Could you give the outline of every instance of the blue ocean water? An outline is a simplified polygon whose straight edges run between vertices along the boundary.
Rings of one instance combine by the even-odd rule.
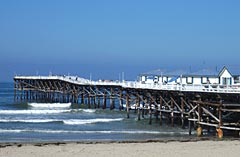
[[[47,107],[43,108],[29,105],[29,102],[14,102],[14,92],[13,83],[0,83],[0,142],[25,142],[58,141],[93,141],[114,140],[118,141],[131,140],[165,139],[173,139],[190,137],[187,129],[182,129],[178,126],[172,127],[168,124],[164,123],[161,127],[158,122],[153,119],[152,125],[149,125],[149,121],[147,116],[139,121],[137,119],[137,115],[132,110],[130,113],[130,118],[126,119],[126,112],[116,109],[112,110],[106,109],[107,110],[99,109],[88,109],[86,105],[73,104],[69,107],[63,108]]]

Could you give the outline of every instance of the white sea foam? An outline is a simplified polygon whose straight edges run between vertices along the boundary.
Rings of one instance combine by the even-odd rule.
[[[62,119],[0,119],[0,123],[18,123],[16,122],[21,123],[41,123],[58,122],[62,122],[67,125],[81,125],[86,124],[99,123],[108,122],[121,121],[124,119],[122,118],[119,118],[115,119],[66,119],[68,120]]]
[[[84,112],[93,113],[97,111],[94,109],[71,109],[71,112]]]
[[[66,120],[62,121],[65,123],[63,124],[72,125],[77,125],[90,124],[104,122],[108,122],[121,121],[124,119],[122,118],[119,118],[115,119],[87,119],[83,120],[77,119]]]
[[[28,105],[36,108],[67,108],[71,106],[71,103],[28,103]]]
[[[0,110],[0,114],[54,114],[66,112],[70,112],[72,110]]]
[[[0,133],[16,133],[25,132],[25,130],[15,129],[10,129],[12,130],[8,129],[0,129]]]
[[[28,123],[43,123],[54,122],[61,121],[63,120],[53,119],[0,119],[0,122],[5,123],[3,122],[8,123],[13,123],[17,122]]]
[[[75,112],[86,112],[91,113],[95,112],[95,110],[85,109],[62,109],[58,110],[46,109],[43,109],[39,110],[0,110],[0,114],[56,114],[60,113]]]
[[[185,135],[183,134],[188,134],[188,132],[169,132],[151,131],[103,131],[105,130],[97,131],[83,131],[59,130],[41,130],[23,129],[0,129],[0,133],[13,133],[30,132],[45,133],[52,134],[67,133],[84,134],[164,134],[168,135],[179,134]]]

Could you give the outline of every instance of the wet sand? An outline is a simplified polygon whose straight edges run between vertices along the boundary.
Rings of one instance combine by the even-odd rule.
[[[149,157],[158,156],[187,157],[199,157],[203,156],[210,157],[218,157],[216,156],[225,157],[235,157],[240,156],[240,140],[230,140],[222,141],[207,140],[205,141],[137,141],[115,142],[79,142],[57,143],[30,143],[22,144],[14,143],[10,144],[6,143],[4,144],[0,144],[0,157],[28,157],[32,156],[41,157],[49,157],[47,156],[56,157],[75,157],[86,156],[101,157],[105,156],[114,157],[130,157],[137,156]]]

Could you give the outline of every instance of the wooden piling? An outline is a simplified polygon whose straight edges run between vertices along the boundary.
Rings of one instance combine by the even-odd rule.
[[[137,106],[137,110],[138,118],[137,118],[139,122],[140,120],[140,111],[141,113],[140,104],[140,98],[138,93],[137,97],[136,106]]]
[[[171,101],[171,126],[174,127],[174,103],[172,98]]]
[[[149,99],[149,123],[151,126],[152,122],[152,102],[150,97]]]
[[[185,128],[184,123],[184,111],[185,113],[184,108],[184,104],[183,95],[181,92],[180,96],[181,102],[181,125],[183,129]]]
[[[91,108],[91,97],[89,92],[88,95],[88,108]]]
[[[106,93],[104,91],[103,98],[103,104],[102,109],[106,109],[107,106],[106,101],[107,103],[106,97]]]
[[[97,98],[98,100],[97,104],[97,108],[100,108],[100,96],[98,94]]]
[[[143,100],[142,105],[142,118],[144,118],[145,110],[145,102]]]
[[[14,102],[16,102],[17,98],[16,91],[17,93],[17,84],[18,83],[14,82]]]
[[[202,136],[202,128],[200,124],[201,120],[202,113],[201,110],[201,104],[199,103],[197,104],[198,108],[198,125],[197,132],[197,136]],[[198,100],[200,103],[201,99],[200,95],[196,95],[197,100]]]
[[[127,114],[127,118],[129,118],[129,114],[130,106],[129,99],[129,95],[127,91],[126,96],[126,106]]]
[[[190,136],[192,132],[192,123],[190,119],[188,122],[189,134]],[[190,115],[189,113],[189,117],[192,117]]]
[[[162,108],[163,102],[162,97],[160,97],[160,126],[162,126]]]
[[[110,110],[113,110],[115,107],[114,103],[113,92],[114,92],[112,87],[110,90]]]
[[[222,101],[220,98],[219,103],[219,105],[217,109],[218,109],[219,116],[218,114],[219,120],[219,125],[217,129],[216,129],[218,136],[218,138],[221,138],[219,139],[223,138],[223,132],[221,128],[222,124],[223,124],[222,119]]]
[[[103,107],[101,108],[106,109],[106,93],[104,93],[103,98]]]
[[[120,90],[120,94],[119,101],[120,102],[119,109],[120,111],[123,110],[123,103],[122,90]]]
[[[84,90],[81,95],[81,104],[84,104]]]
[[[23,88],[20,93],[21,102],[23,99]]]
[[[96,93],[93,97],[93,102],[95,110],[97,108],[96,99]]]

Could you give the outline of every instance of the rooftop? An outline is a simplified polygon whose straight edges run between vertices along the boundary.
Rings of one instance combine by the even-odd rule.
[[[218,76],[220,72],[224,67],[228,69],[229,72],[233,75],[240,75],[240,70],[239,66],[223,66],[219,68],[217,67],[212,67],[204,68],[194,71],[182,69],[180,69],[169,71],[165,69],[158,69],[147,72],[140,74],[141,75],[150,75],[167,76],[181,76],[179,75],[188,76]]]

